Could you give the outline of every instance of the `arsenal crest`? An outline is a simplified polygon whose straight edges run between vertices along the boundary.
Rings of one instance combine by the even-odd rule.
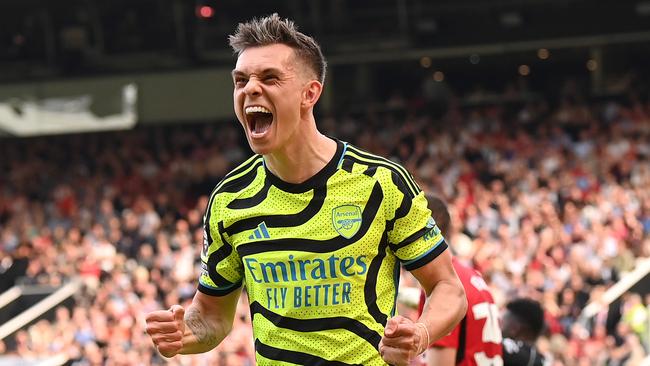
[[[332,220],[334,228],[340,235],[347,239],[349,239],[355,235],[361,227],[362,217],[362,213],[360,207],[353,205],[343,205],[337,207],[332,210]]]

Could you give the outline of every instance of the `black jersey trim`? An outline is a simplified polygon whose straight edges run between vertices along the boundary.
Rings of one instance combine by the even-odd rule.
[[[298,184],[289,183],[282,180],[271,172],[265,164],[266,176],[270,180],[271,184],[284,191],[290,193],[303,193],[313,189],[326,185],[327,181],[338,169],[339,163],[345,149],[344,143],[338,140],[334,140],[337,145],[336,151],[334,155],[326,165],[316,174],[302,183]]]
[[[354,162],[350,159],[344,158],[341,165],[341,169],[349,173],[352,173],[354,164]]]
[[[233,223],[224,230],[230,236],[246,230],[250,230],[256,228],[263,219],[267,227],[272,228],[293,227],[302,225],[308,221],[322,209],[327,191],[327,186],[323,185],[314,189],[313,197],[304,209],[298,213],[286,215],[266,215],[262,217],[250,217]]]
[[[214,188],[212,195],[216,193],[221,192],[221,188],[228,183],[241,177],[241,174],[254,167],[253,171],[263,162],[262,155],[253,155],[253,156],[225,175]]]
[[[345,317],[326,317],[315,319],[300,319],[282,316],[267,309],[258,302],[254,301],[250,305],[251,316],[254,317],[258,313],[278,327],[301,332],[312,332],[336,329],[344,329],[358,336],[369,343],[377,350],[381,339],[381,335],[357,320]]]
[[[247,198],[236,199],[230,202],[226,207],[230,209],[245,209],[254,207],[258,205],[266,199],[268,195],[271,184],[270,180],[267,177],[262,188],[256,194],[251,197]]]
[[[403,166],[383,157],[368,153],[361,150],[353,146],[349,146],[347,150],[355,154],[360,158],[365,160],[389,167],[389,169],[396,171],[402,177],[409,188],[411,189],[414,196],[418,194],[421,190],[415,181],[412,176]]]
[[[419,239],[429,231],[433,230],[433,228],[429,227],[425,227],[412,234],[401,242],[397,244],[390,244],[391,250],[396,251],[402,248],[411,244]]]
[[[431,249],[431,250],[415,260],[410,261],[406,263],[403,263],[405,270],[412,271],[421,267],[430,262],[436,258],[446,250],[448,246],[446,242],[443,239],[442,241]]]
[[[380,207],[383,197],[383,193],[379,183],[375,181],[375,184],[362,214],[362,223],[358,232],[349,239],[339,236],[325,240],[320,240],[296,238],[261,240],[249,243],[238,245],[236,249],[242,259],[246,256],[265,252],[276,251],[300,251],[316,253],[323,253],[332,252],[354,243],[360,239],[366,234],[373,222]],[[268,227],[271,227],[268,220],[265,221]],[[259,222],[259,218],[254,222]],[[272,227],[278,227],[277,225]]]
[[[393,273],[394,283],[394,295],[393,306],[391,312],[391,317],[395,317],[397,310],[397,303],[398,293],[400,281],[400,276],[401,272],[400,268],[399,261],[396,261],[394,265]]]
[[[375,321],[385,327],[388,319],[387,315],[380,310],[377,303],[377,281],[380,269],[386,255],[387,241],[387,235],[385,231],[378,247],[378,254],[374,257],[369,266],[364,287],[364,299],[369,313]]]
[[[377,166],[375,165],[371,165],[362,173],[370,177],[374,177],[374,174],[375,176],[377,170]]]
[[[402,192],[401,186],[406,186],[408,196],[412,198],[416,196],[418,192],[413,190],[405,181],[402,174],[398,169],[382,160],[364,158],[352,150],[351,153],[346,156],[346,160],[348,159],[356,163],[368,166],[374,165],[383,167],[389,170],[394,175],[401,177],[402,184],[398,185],[398,189]]]
[[[220,262],[226,258],[231,254],[233,250],[232,246],[223,236],[223,223],[220,221],[218,224],[218,230],[221,238],[222,244],[218,249],[210,254],[207,261],[208,275],[215,285],[221,287],[230,285],[232,282],[227,280],[217,272],[216,268],[219,262]]]
[[[257,161],[259,161],[262,159],[262,155],[256,154],[249,158],[225,176],[223,180],[225,180],[240,173],[241,173],[246,170],[253,164]]]
[[[208,245],[212,245],[212,237],[210,229],[210,218],[213,204],[218,194],[223,186],[226,185],[233,180],[237,180],[241,177],[235,177],[254,166],[256,161],[260,164],[262,163],[261,156],[259,155],[254,155],[246,161],[226,175],[215,187],[211,193],[204,217],[204,227],[206,234]],[[251,171],[255,171],[257,167],[253,167]]]
[[[416,197],[411,193],[413,193],[410,189],[406,184],[404,180],[399,174],[392,170],[391,175],[391,179],[393,183],[405,197],[407,197],[411,200]]]
[[[262,159],[258,159],[252,166],[245,174],[232,178],[224,182],[220,188],[218,188],[218,193],[236,193],[240,191],[245,187],[251,184],[255,179],[258,173],[258,169],[263,163]]]
[[[204,225],[204,230],[206,237],[205,239],[206,243],[204,243],[202,250],[203,250],[203,254],[207,256],[208,248],[213,242],[212,236],[210,228],[210,222],[212,206],[214,200],[216,196],[216,194],[213,195],[212,194],[208,203],[206,213],[205,213],[203,225]]]
[[[391,219],[387,221],[386,226],[386,231],[389,231],[393,230],[396,221],[407,216],[410,211],[412,204],[412,199],[404,195],[400,204],[400,205],[395,212],[395,216]]]
[[[218,288],[214,288],[206,286],[200,283],[197,288],[200,292],[210,296],[215,296],[219,297],[227,295],[238,289],[242,287],[242,281],[236,282],[238,283],[233,283],[228,286]]]
[[[331,361],[314,355],[301,352],[281,349],[270,346],[263,343],[257,338],[255,341],[255,349],[257,353],[266,358],[271,360],[287,362],[299,365],[312,366],[363,366],[359,364],[350,364],[339,361]]]

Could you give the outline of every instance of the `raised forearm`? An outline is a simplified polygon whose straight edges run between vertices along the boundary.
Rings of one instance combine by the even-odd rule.
[[[205,314],[202,314],[200,309],[193,305],[189,307],[184,317],[185,325],[185,331],[183,337],[183,346],[179,353],[184,354],[190,354],[207,352],[217,346],[229,333],[232,326],[230,322],[210,320]]]
[[[467,307],[467,301],[464,290],[460,281],[444,279],[438,282],[434,287],[427,299],[421,316],[418,321],[426,326],[430,337],[429,342],[431,343],[448,334],[462,319],[466,313]]]

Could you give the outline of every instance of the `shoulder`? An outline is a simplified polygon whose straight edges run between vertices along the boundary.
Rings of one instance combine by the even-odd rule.
[[[246,177],[258,175],[258,168],[262,167],[264,163],[261,155],[255,154],[225,175],[223,179],[218,183],[213,192],[232,191],[243,186],[247,181]]]
[[[523,342],[514,340],[509,338],[504,338],[502,342],[503,349],[503,353],[504,365],[527,365],[530,357],[530,351]]]
[[[472,268],[460,261],[457,257],[453,257],[452,260],[452,264],[455,270],[460,274],[460,273],[472,275],[474,272],[473,268]]]
[[[263,156],[256,154],[249,158],[225,175],[221,181],[215,186],[210,195],[209,203],[211,206],[216,199],[228,193],[237,193],[243,190],[253,182],[254,182],[259,174],[264,174],[264,170],[258,168],[263,167]]]
[[[472,267],[460,261],[457,257],[453,257],[452,264],[463,284],[466,289],[471,285],[471,288],[476,290],[480,292],[489,292],[490,289],[486,282],[481,273]]]
[[[459,277],[463,283],[472,284],[472,279],[476,277],[483,279],[478,271],[464,263],[461,262],[457,257],[453,257],[452,264]]]
[[[392,161],[384,157],[368,152],[348,143],[342,159],[342,168],[350,173],[359,172],[373,177],[381,184],[384,189],[388,186],[394,186],[401,190],[412,198],[416,196],[421,190],[409,172],[400,164]]]
[[[521,341],[514,340],[509,338],[504,338],[502,343],[503,347],[503,351],[504,365],[528,365],[543,366],[545,359],[541,353],[536,348]]]

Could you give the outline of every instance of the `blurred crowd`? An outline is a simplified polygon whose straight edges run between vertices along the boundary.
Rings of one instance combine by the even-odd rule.
[[[555,365],[618,365],[644,357],[649,349],[650,299],[631,291],[589,319],[579,317],[586,303],[598,301],[606,289],[635,267],[638,259],[650,256],[650,102],[632,94],[588,99],[570,85],[554,98],[536,98],[525,101],[464,105],[452,98],[441,113],[430,113],[430,104],[400,99],[384,106],[317,120],[323,132],[404,164],[413,173],[423,189],[435,192],[450,204],[454,229],[449,241],[456,255],[483,272],[499,305],[516,296],[531,297],[541,302],[546,312],[546,330],[538,345]],[[66,353],[75,365],[145,365],[166,363],[178,365],[254,365],[254,346],[246,297],[242,295],[232,333],[218,348],[206,354],[162,360],[144,331],[144,315],[152,310],[188,303],[196,289],[203,214],[210,191],[227,171],[250,154],[237,123],[139,128],[135,131],[27,139],[4,139],[0,147],[0,271],[2,291],[11,285],[6,277],[23,283],[58,284],[75,277],[84,280],[83,292],[76,295],[73,307],[57,307],[53,320],[41,320],[16,334],[13,344],[0,344],[1,351],[27,358],[45,354]],[[414,281],[404,274],[403,286],[412,286]]]

